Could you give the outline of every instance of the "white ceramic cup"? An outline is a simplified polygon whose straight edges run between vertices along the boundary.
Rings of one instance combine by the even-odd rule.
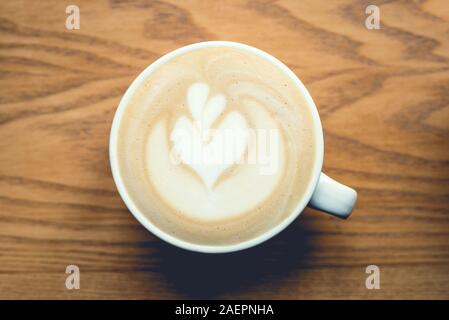
[[[356,191],[330,178],[321,172],[324,152],[323,132],[318,112],[314,102],[306,88],[296,75],[285,65],[277,59],[265,52],[250,46],[235,42],[221,41],[210,41],[197,43],[179,48],[161,57],[145,69],[132,83],[121,100],[113,120],[110,136],[110,143],[109,150],[112,173],[119,193],[128,208],[139,222],[155,235],[171,244],[188,250],[207,253],[221,253],[237,251],[255,246],[271,238],[287,227],[292,221],[296,219],[307,205],[316,208],[343,219],[347,218],[351,213],[356,201],[357,195]],[[191,243],[177,238],[165,232],[152,223],[137,207],[125,188],[118,165],[117,146],[118,131],[121,120],[130,99],[136,90],[147,77],[162,65],[171,59],[187,52],[208,47],[226,47],[237,48],[251,52],[267,60],[286,74],[292,80],[304,97],[312,114],[316,135],[315,162],[313,168],[313,174],[302,197],[298,202],[295,209],[281,222],[257,237],[243,242],[229,245],[208,245]]]

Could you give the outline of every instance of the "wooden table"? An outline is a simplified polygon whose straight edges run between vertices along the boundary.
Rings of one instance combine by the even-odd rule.
[[[227,298],[348,299],[449,298],[449,4],[445,1],[283,1],[154,1],[132,0],[93,1],[30,1],[1,1],[0,9],[0,298],[46,298],[67,299],[104,298],[147,299],[170,298]],[[303,81],[310,91],[319,109],[325,131],[325,170],[330,176],[358,189],[359,200],[352,217],[344,222],[308,208],[289,228],[267,243],[243,252],[225,255],[206,255],[187,252],[165,244],[143,228],[126,209],[117,192],[110,171],[108,156],[108,139],[112,118],[122,94],[140,71],[164,53],[186,44],[210,39],[233,40],[259,47],[284,61]],[[370,3],[380,6],[381,30],[367,30],[365,9]],[[66,290],[66,265],[78,265],[81,273],[81,290]],[[67,30],[65,7],[70,4],[78,4],[81,14],[80,30]],[[366,267],[373,264],[380,268],[381,290],[366,290]]]

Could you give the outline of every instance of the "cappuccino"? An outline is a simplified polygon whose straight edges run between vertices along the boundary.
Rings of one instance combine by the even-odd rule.
[[[192,50],[171,57],[138,83],[123,112],[118,129],[117,149],[119,172],[125,188],[134,205],[159,229],[174,237],[191,243],[209,245],[229,245],[252,239],[277,225],[293,213],[299,201],[310,187],[315,160],[316,138],[312,114],[303,95],[291,77],[271,61],[249,50],[242,48],[211,46]]]

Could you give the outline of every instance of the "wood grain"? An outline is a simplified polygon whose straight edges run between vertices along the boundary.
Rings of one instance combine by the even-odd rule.
[[[449,299],[449,7],[446,1],[170,1],[117,0],[107,1],[31,1],[2,1],[0,7],[0,298],[66,299],[79,298],[129,298],[144,299],[175,298],[400,299]],[[211,256],[186,252],[165,244],[145,230],[126,209],[115,189],[108,163],[108,136],[112,118],[121,96],[139,72],[164,53],[188,43],[212,39],[231,40],[247,43],[267,51],[289,65],[309,89],[320,111],[325,132],[325,171],[334,178],[356,188],[360,194],[357,207],[349,221],[341,221],[308,208],[286,231],[263,245],[240,253]],[[381,30],[365,29],[365,7],[374,3],[381,8]],[[65,289],[65,267],[74,263],[81,268],[81,290]],[[78,4],[81,11],[81,30],[65,29],[65,6]],[[381,272],[381,290],[367,290],[365,268],[371,264],[379,265]]]

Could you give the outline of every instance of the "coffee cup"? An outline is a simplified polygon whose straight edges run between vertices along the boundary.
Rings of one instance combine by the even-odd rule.
[[[266,52],[244,44],[225,41],[210,41],[192,44],[175,50],[161,57],[146,68],[130,85],[120,102],[112,124],[109,149],[112,174],[119,193],[128,209],[145,228],[166,242],[188,250],[209,253],[221,253],[237,251],[255,246],[275,236],[295,220],[308,205],[345,220],[352,212],[357,196],[353,189],[330,178],[322,172],[324,152],[323,131],[317,108],[311,96],[299,78],[284,64]],[[269,141],[269,147],[261,147],[261,141]]]

